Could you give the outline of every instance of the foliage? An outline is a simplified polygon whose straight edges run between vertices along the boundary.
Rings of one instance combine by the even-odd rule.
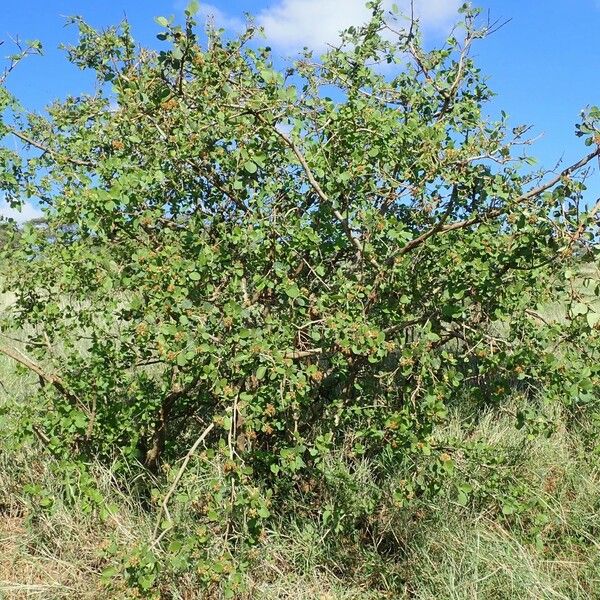
[[[397,505],[405,506],[421,494],[437,494],[470,443],[437,442],[434,433],[455,404],[500,405],[515,391],[529,402],[514,420],[533,437],[553,431],[544,405],[558,400],[574,412],[594,409],[598,399],[598,306],[576,286],[579,262],[597,257],[596,208],[583,209],[584,167],[598,156],[597,108],[585,114],[579,130],[593,150],[560,174],[532,173],[514,149],[526,143],[523,127],[509,131],[505,114],[499,121],[485,120],[483,110],[492,94],[469,54],[472,44],[490,32],[491,24],[479,25],[477,10],[464,6],[461,40],[452,34],[441,49],[425,50],[415,21],[408,24],[373,1],[371,22],[346,31],[343,44],[317,59],[309,51],[285,70],[276,68],[270,49],[256,47],[253,26],[233,41],[212,30],[202,46],[189,8],[183,28],[160,17],[162,52],[136,48],[127,23],[100,33],[79,19],[80,44],[67,49],[73,64],[97,72],[99,92],[54,103],[45,115],[27,113],[4,91],[4,133],[17,135],[30,151],[24,154],[2,149],[2,188],[14,202],[33,197],[45,208],[45,227],[27,226],[2,254],[12,265],[4,286],[18,295],[9,323],[21,327],[26,353],[5,348],[4,352],[37,374],[43,384],[35,400],[19,407],[23,433],[38,437],[61,460],[120,460],[123,470],[136,460],[155,473],[167,470],[171,487],[158,498],[155,537],[123,567],[142,591],[150,593],[157,576],[156,550],[166,544],[183,566],[189,555],[206,566],[206,586],[221,582],[225,595],[233,596],[242,579],[228,557],[259,543],[269,523],[290,498],[300,498],[331,532],[349,536],[368,535],[370,521],[387,499],[385,474],[401,468],[409,474],[389,492]],[[168,506],[194,451],[215,467],[199,503],[198,532],[191,538],[179,534]],[[383,462],[367,489],[353,488],[353,473],[375,456]],[[545,319],[539,308],[550,300],[565,303],[569,314],[563,319]],[[472,485],[467,480],[458,488],[460,503],[469,503]],[[207,539],[225,539],[216,555]],[[182,469],[168,467],[183,457]]]

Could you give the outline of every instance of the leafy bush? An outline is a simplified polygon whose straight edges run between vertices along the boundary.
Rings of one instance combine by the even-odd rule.
[[[581,290],[578,264],[597,255],[596,210],[582,206],[585,166],[598,156],[598,108],[584,113],[578,132],[592,148],[588,155],[556,175],[527,169],[532,160],[515,152],[526,143],[524,126],[509,130],[506,116],[488,121],[482,113],[492,94],[468,52],[494,25],[478,23],[476,9],[463,7],[463,39],[451,36],[440,50],[424,49],[416,21],[408,25],[373,1],[371,22],[345,31],[343,44],[317,59],[309,51],[284,70],[276,68],[269,48],[256,47],[253,26],[233,41],[212,30],[202,47],[190,8],[183,28],[159,17],[164,51],[138,50],[126,23],[99,33],[77,18],[81,41],[67,50],[74,65],[96,71],[99,92],[51,104],[46,115],[27,113],[4,91],[2,132],[23,139],[29,153],[2,152],[2,188],[13,203],[38,197],[45,214],[44,224],[28,225],[2,253],[11,266],[4,286],[18,295],[6,328],[17,325],[26,339],[24,352],[6,347],[3,351],[38,375],[42,384],[37,398],[19,407],[22,431],[39,438],[50,452],[62,458],[138,461],[153,471],[184,457],[180,470],[171,470],[171,487],[160,499],[155,541],[137,557],[136,581],[143,590],[153,587],[156,566],[151,551],[170,538],[175,554],[189,542],[173,534],[169,502],[193,453],[218,466],[210,493],[198,500],[203,528],[189,553],[196,553],[211,529],[233,544],[259,541],[275,504],[279,511],[289,497],[298,498],[335,533],[365,532],[387,493],[383,475],[401,467],[410,475],[389,492],[400,507],[425,491],[435,492],[454,466],[462,446],[436,442],[434,428],[445,421],[449,406],[502,404],[513,393],[532,400],[515,420],[535,436],[553,430],[543,404],[558,399],[576,413],[598,402],[598,306]],[[231,573],[228,561],[213,558],[206,582]],[[541,307],[551,301],[562,303],[568,312],[563,318],[547,319]],[[383,469],[357,478],[364,461],[376,456]],[[468,484],[458,490],[461,502],[468,502]]]

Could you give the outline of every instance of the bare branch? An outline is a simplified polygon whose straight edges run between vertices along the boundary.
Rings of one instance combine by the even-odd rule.
[[[0,346],[0,353],[12,359],[37,375],[42,380],[48,384],[53,386],[58,392],[64,396],[73,404],[78,404],[86,413],[90,413],[76,395],[69,391],[61,378],[56,375],[47,373],[38,364],[21,352],[10,347]]]
[[[314,348],[316,349],[311,349],[303,351],[297,351],[289,352],[284,354],[284,358],[289,359],[298,359],[318,355],[323,353],[323,348]]]
[[[3,85],[10,74],[23,59],[33,54],[41,54],[41,46],[35,42],[29,42],[24,49],[18,38],[11,38],[11,41],[17,46],[19,53],[8,58],[10,61],[8,65],[0,75],[0,85]],[[0,41],[0,45],[4,45],[4,40]]]
[[[161,505],[157,518],[154,531],[155,540],[150,547],[156,547],[169,530],[173,528],[172,521],[168,507],[169,500],[175,491],[178,484],[191,458],[199,446],[205,439],[216,425],[212,421],[190,448],[184,458],[181,466],[177,473],[173,482],[166,494]],[[169,521],[168,527],[164,529],[157,538],[157,534],[161,524],[161,520],[163,513]]]

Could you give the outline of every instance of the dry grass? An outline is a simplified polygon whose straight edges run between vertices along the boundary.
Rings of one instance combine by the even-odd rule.
[[[31,537],[25,525],[24,517],[12,517],[4,515],[0,523],[0,591],[5,597],[16,599],[37,597],[44,598],[92,598],[94,591],[82,577],[81,566],[62,560],[55,553],[45,552],[42,548],[32,552]]]

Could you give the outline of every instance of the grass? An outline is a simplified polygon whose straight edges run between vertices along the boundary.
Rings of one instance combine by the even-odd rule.
[[[464,511],[443,504],[430,507],[430,520],[420,526],[420,532],[411,543],[410,554],[414,571],[411,583],[413,597],[425,599],[467,599],[542,598],[583,599],[600,597],[600,544],[598,540],[600,497],[600,471],[589,463],[579,442],[564,431],[548,439],[531,443],[508,424],[489,415],[479,426],[476,434],[493,441],[498,448],[521,449],[522,454],[516,454],[513,463],[508,465],[510,479],[524,485],[524,494],[530,508],[516,517],[508,519],[486,506],[478,510]],[[484,473],[476,473],[477,466],[473,464],[467,467],[475,470],[472,478],[483,480]]]

